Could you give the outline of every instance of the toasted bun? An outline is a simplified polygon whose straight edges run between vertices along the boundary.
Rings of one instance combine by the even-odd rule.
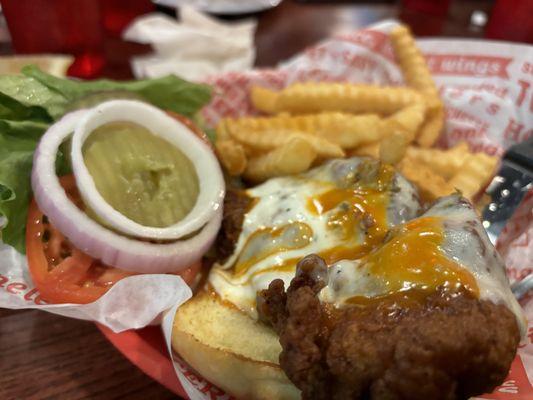
[[[172,347],[185,361],[207,380],[239,399],[261,400],[292,399],[300,399],[300,392],[289,380],[279,365],[278,359],[281,348],[278,338],[274,331],[262,324],[255,321],[232,306],[221,301],[217,297],[202,291],[178,309],[174,323],[172,335]]]

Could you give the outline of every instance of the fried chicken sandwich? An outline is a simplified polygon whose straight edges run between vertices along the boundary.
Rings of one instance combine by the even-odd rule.
[[[489,240],[471,204],[458,194],[442,198],[430,205],[421,204],[416,188],[390,166],[371,159],[353,158],[332,161],[300,175],[272,179],[252,189],[230,192],[226,195],[223,226],[218,239],[219,258],[210,271],[206,282],[191,300],[177,310],[173,332],[173,349],[198,373],[238,399],[464,399],[493,390],[506,377],[525,326],[523,314],[511,292],[502,261]]]

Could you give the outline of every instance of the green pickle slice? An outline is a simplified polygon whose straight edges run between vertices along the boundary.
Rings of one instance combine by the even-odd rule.
[[[82,150],[84,161],[95,183],[97,189],[106,202],[116,210],[130,219],[144,226],[161,228],[173,225],[183,219],[193,208],[199,193],[199,183],[197,173],[190,159],[181,151],[171,143],[153,134],[146,128],[131,122],[113,122],[101,126],[92,132],[84,143]]]

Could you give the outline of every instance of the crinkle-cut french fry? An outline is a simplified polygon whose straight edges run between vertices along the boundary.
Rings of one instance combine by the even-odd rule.
[[[219,141],[229,140],[232,138],[231,137],[226,126],[226,121],[227,120],[224,119],[220,120],[216,127],[216,140]]]
[[[425,147],[431,147],[436,142],[440,135],[444,125],[444,121],[445,117],[444,109],[442,103],[440,103],[440,106],[430,109],[426,118],[426,120],[420,129],[417,137],[416,141],[420,146]]]
[[[363,145],[354,149],[349,150],[348,154],[350,157],[354,156],[367,157],[371,157],[376,159],[379,158],[380,144],[378,143],[371,143],[369,144]]]
[[[221,121],[222,126],[235,140],[242,141],[244,136],[254,131],[259,132],[272,132],[276,130],[285,131],[289,130],[313,134],[324,138],[344,148],[351,148],[366,143],[378,141],[384,135],[383,121],[380,117],[374,114],[354,115],[337,112],[328,112],[316,114],[296,116],[281,115],[273,117],[268,117],[229,119]]]
[[[276,112],[276,104],[278,97],[278,92],[272,90],[257,86],[253,86],[251,89],[250,94],[251,101],[255,108],[260,111],[267,113],[272,114]]]
[[[294,137],[283,145],[263,155],[248,160],[248,164],[243,176],[249,180],[255,182],[260,182],[273,177],[299,173],[305,171],[310,168],[317,155],[315,150],[312,144],[300,137]]]
[[[443,196],[448,195],[454,192],[454,187],[447,182],[444,178],[434,172],[428,167],[423,164],[415,162],[406,157],[399,164],[399,170],[403,175],[417,186],[423,199],[430,201]]]
[[[403,24],[392,29],[390,36],[393,49],[402,70],[406,83],[411,87],[418,90],[427,95],[438,97],[437,89],[426,62],[420,51],[416,46],[415,41],[408,28]]]
[[[279,129],[260,131],[248,130],[237,128],[232,131],[233,138],[240,143],[251,150],[250,153],[255,154],[272,150],[286,143],[295,137],[300,137],[304,140],[312,144],[319,158],[341,158],[346,155],[342,147],[323,138],[315,135],[293,130]]]
[[[442,130],[444,123],[444,106],[438,95],[438,91],[425,60],[420,51],[416,46],[414,39],[409,30],[406,26],[401,25],[393,29],[390,35],[393,48],[403,73],[405,80],[409,86],[420,91],[425,97],[426,104],[428,108],[428,114],[425,122],[420,129],[419,134],[416,140],[422,147],[431,147],[437,140]]]
[[[245,171],[247,164],[247,158],[243,146],[231,140],[225,139],[227,140],[217,140],[215,144],[215,148],[218,156],[222,164],[231,176],[241,175]]]
[[[317,112],[334,111],[357,113],[375,113],[388,115],[416,102],[421,101],[422,95],[415,90],[403,87],[390,87],[343,83],[321,83],[310,82],[306,83],[297,83],[287,87],[280,92],[275,107],[277,112],[285,111],[295,114],[301,114]]]
[[[323,137],[313,135],[305,134],[299,133],[289,133],[290,140],[295,137],[300,137],[309,142],[313,147],[319,158],[342,158],[346,155],[342,147],[335,143],[331,142]]]
[[[382,162],[393,165],[399,163],[405,155],[408,145],[407,137],[401,132],[395,132],[388,135],[380,142],[379,157]]]
[[[469,156],[456,174],[449,180],[449,184],[462,192],[463,196],[471,199],[478,193],[480,189],[487,185],[494,174],[498,161],[497,157],[490,156],[484,153],[477,153]]]
[[[466,142],[460,142],[455,146],[447,150],[435,149],[430,149],[411,146],[407,149],[406,156],[414,162],[418,163],[422,163],[447,180],[457,173],[470,154],[468,146]]]
[[[383,119],[375,114],[369,114],[353,115],[338,113],[325,113],[323,114],[318,114],[319,126],[315,134],[341,146],[343,148],[347,149],[366,144],[378,141],[383,137],[386,131],[383,128]]]
[[[403,133],[408,142],[412,142],[415,138],[420,127],[423,124],[426,113],[426,106],[421,102],[419,103],[415,103],[393,114],[384,120],[384,128],[385,132],[399,132]]]

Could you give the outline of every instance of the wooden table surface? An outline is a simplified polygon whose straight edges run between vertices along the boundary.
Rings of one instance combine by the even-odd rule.
[[[0,309],[0,400],[15,399],[160,399],[175,398],[175,395],[156,382],[152,380],[131,364],[104,338],[94,324],[62,317],[34,310],[22,310],[16,311]],[[481,37],[483,33],[480,29],[469,26],[470,16],[474,10],[490,11],[491,1],[453,1],[448,17],[442,19],[399,10],[397,3],[350,4],[345,2],[337,4],[323,4],[286,1],[276,8],[257,15],[259,23],[257,33],[257,66],[271,66],[321,39],[342,31],[359,28],[385,18],[397,17],[411,24],[418,35]],[[113,61],[106,75],[125,78],[131,76],[128,65],[129,46],[113,45]]]

